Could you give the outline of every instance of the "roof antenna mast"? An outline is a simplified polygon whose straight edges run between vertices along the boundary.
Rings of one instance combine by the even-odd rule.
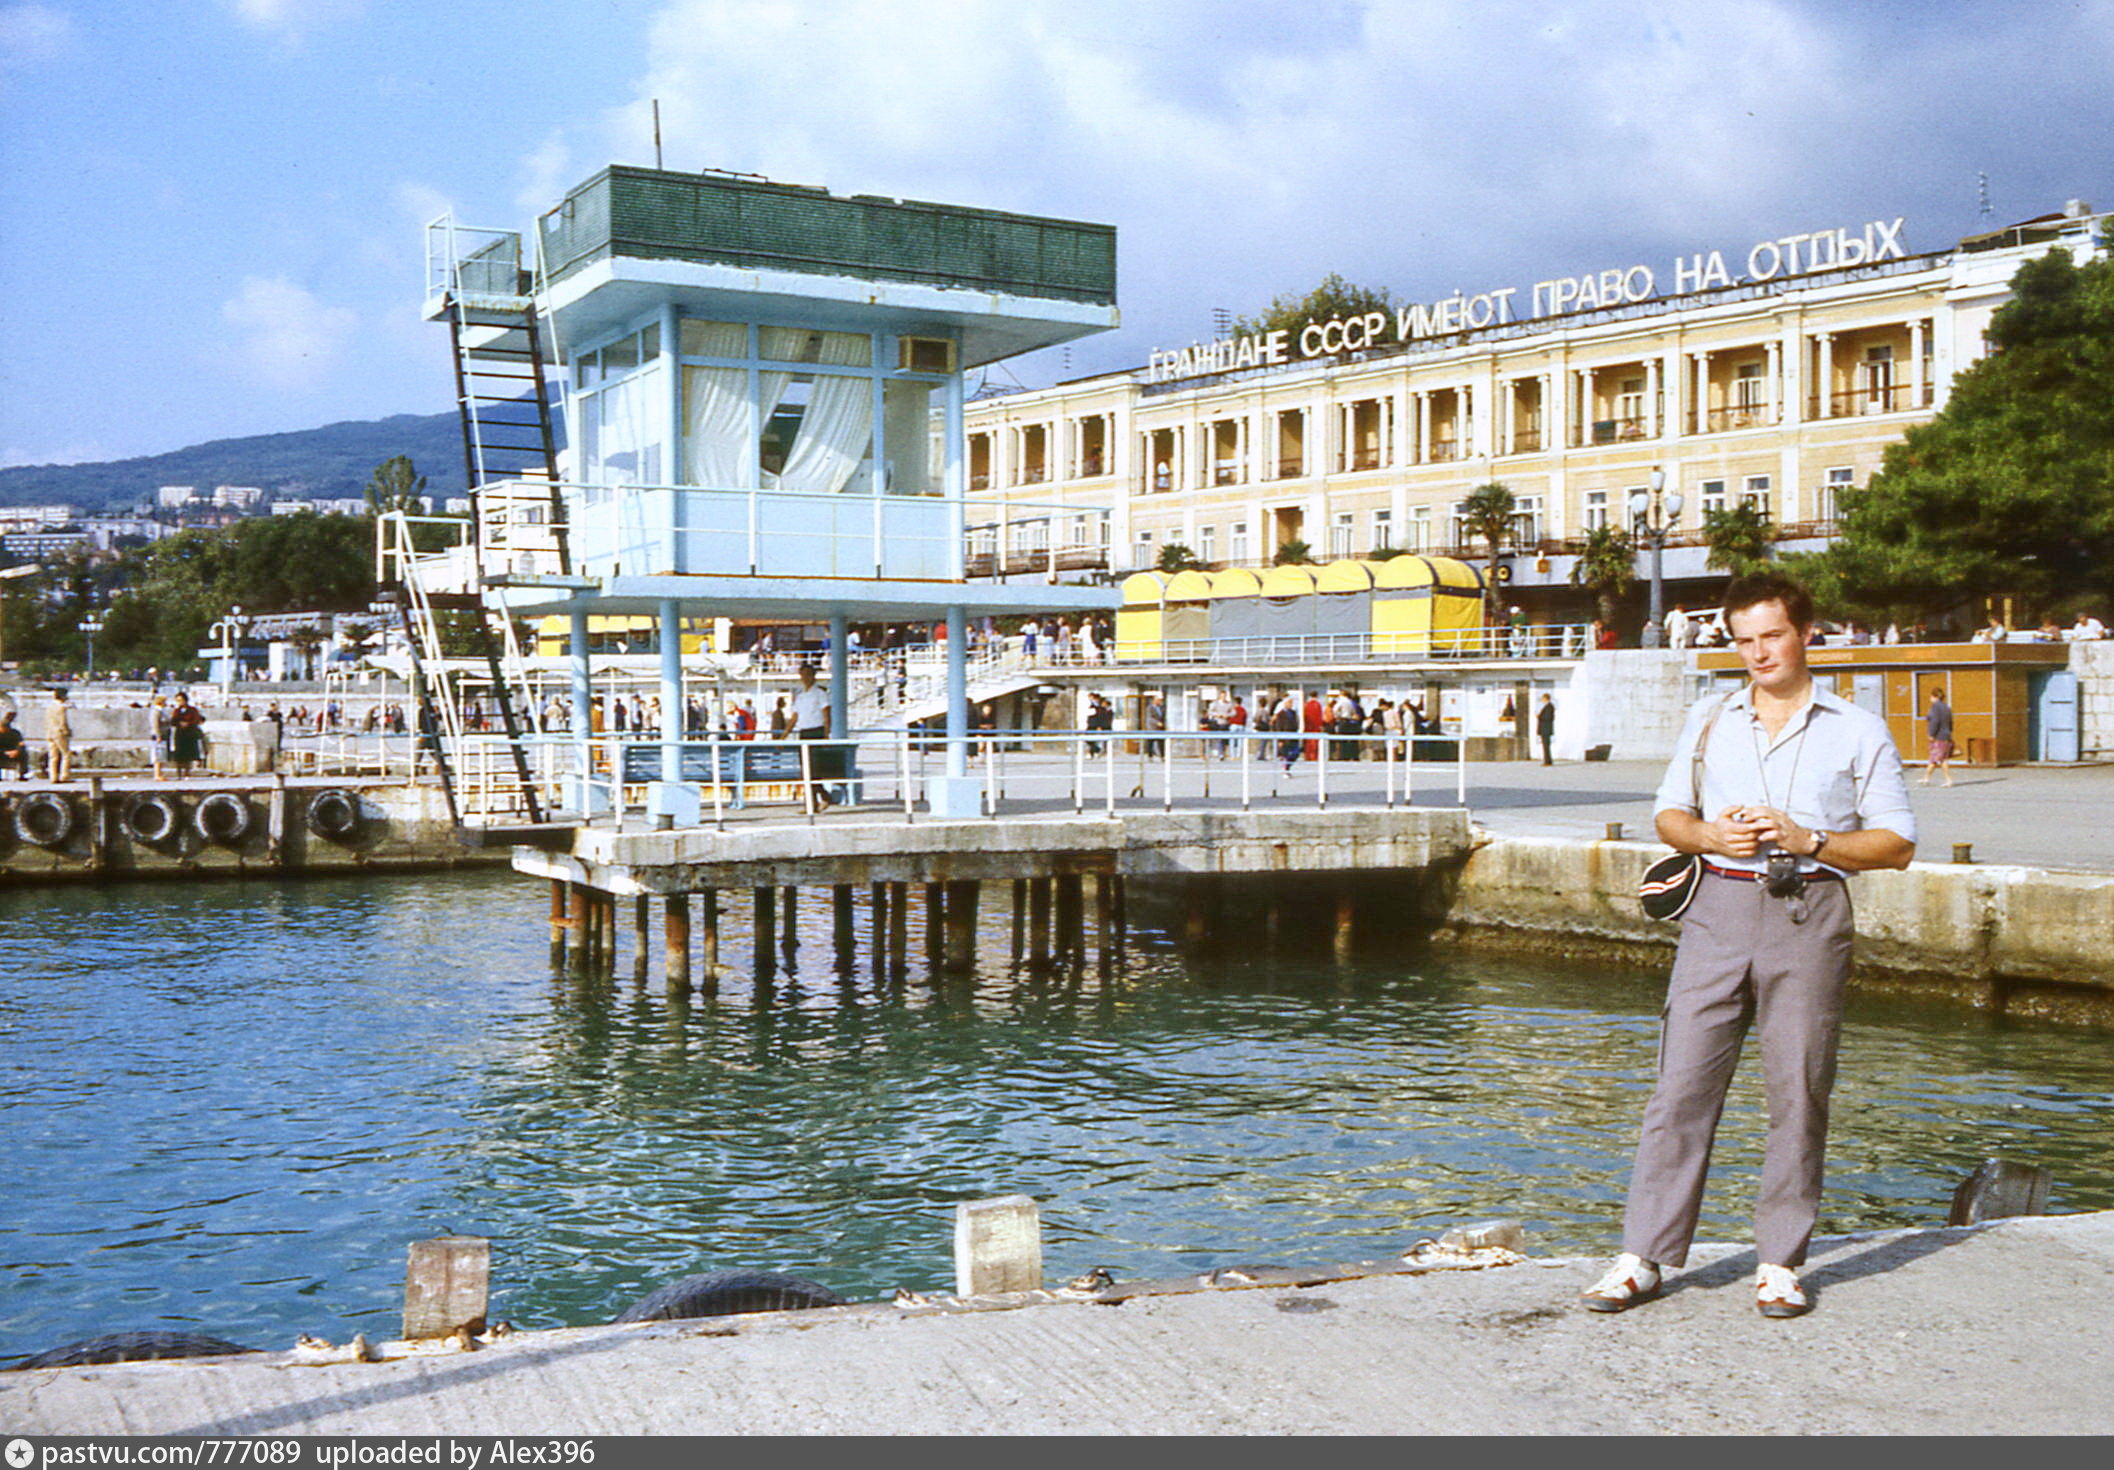
[[[653,130],[655,153],[655,167],[657,171],[663,169],[662,156],[662,143],[659,102],[656,97],[652,102]]]
[[[1978,195],[1979,217],[1986,220],[1991,215],[1991,206],[1988,188],[1988,177],[1986,171],[1978,172]]]

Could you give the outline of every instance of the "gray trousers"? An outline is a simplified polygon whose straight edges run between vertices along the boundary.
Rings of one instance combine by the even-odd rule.
[[[1770,896],[1761,885],[1706,874],[1686,915],[1664,1006],[1656,1087],[1646,1109],[1626,1207],[1624,1250],[1663,1265],[1683,1265],[1692,1241],[1722,1105],[1750,1020],[1758,1028],[1769,1120],[1754,1240],[1760,1262],[1795,1267],[1804,1261],[1821,1194],[1826,1130],[1853,930],[1850,900],[1843,882],[1808,883],[1804,923],[1793,922],[1791,902]]]

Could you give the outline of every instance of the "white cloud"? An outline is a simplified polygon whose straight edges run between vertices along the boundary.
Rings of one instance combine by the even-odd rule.
[[[0,70],[11,70],[43,61],[64,54],[77,38],[71,13],[41,3],[20,3],[0,8]]]
[[[564,133],[556,130],[523,159],[520,169],[521,184],[515,199],[516,207],[532,215],[539,215],[559,202],[563,191],[579,180],[571,178],[572,154]],[[647,158],[651,158],[649,133]]]
[[[291,41],[297,41],[315,26],[356,17],[365,7],[365,0],[225,0],[237,17],[255,27]]]
[[[246,277],[236,295],[222,305],[222,317],[236,333],[232,345],[237,362],[257,383],[283,391],[300,392],[316,387],[335,365],[359,326],[357,314],[348,308],[326,305],[305,288],[282,277]]]

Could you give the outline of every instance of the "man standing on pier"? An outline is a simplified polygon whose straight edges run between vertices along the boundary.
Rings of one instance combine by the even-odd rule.
[[[1770,1121],[1756,1211],[1757,1307],[1765,1317],[1797,1317],[1811,1306],[1798,1280],[1820,1201],[1825,1140],[1853,927],[1846,872],[1908,866],[1917,839],[1899,756],[1884,720],[1819,688],[1806,667],[1814,613],[1807,591],[1780,573],[1768,571],[1734,580],[1724,602],[1725,619],[1751,682],[1733,695],[1709,695],[1692,709],[1657,797],[1656,826],[1661,840],[1704,861],[1694,898],[1686,911],[1664,1011],[1656,1088],[1646,1108],[1627,1202],[1623,1253],[1582,1299],[1591,1311],[1621,1312],[1659,1294],[1662,1267],[1683,1265],[1695,1230],[1717,1122],[1750,1018],[1758,1028]]]

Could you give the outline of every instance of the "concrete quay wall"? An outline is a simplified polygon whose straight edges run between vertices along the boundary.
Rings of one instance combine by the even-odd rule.
[[[795,825],[655,833],[581,829],[569,854],[515,848],[515,869],[531,875],[577,882],[620,897],[752,886],[997,880],[1067,872],[1103,871],[1137,877],[1226,874],[1416,871],[1465,859],[1474,841],[1468,815],[1460,810],[1406,808],[1394,811],[1124,813],[1114,817]]]
[[[505,861],[505,854],[471,850],[458,841],[439,786],[396,778],[252,778],[192,779],[181,783],[98,781],[55,787],[9,783],[0,787],[0,886],[62,883],[413,870]],[[16,809],[25,796],[41,788],[61,794],[74,813],[73,832],[60,846],[46,848],[21,839],[15,828]],[[199,803],[221,791],[235,794],[250,810],[249,830],[240,838],[223,844],[206,840],[193,824]],[[180,813],[181,827],[169,841],[154,846],[139,841],[127,833],[123,818],[131,804],[151,794],[173,799]],[[358,802],[360,821],[352,835],[333,840],[311,831],[307,819],[311,803],[329,789],[350,792]]]
[[[1986,1008],[2072,1019],[2114,1020],[2114,875],[2015,866],[1916,862],[1906,870],[1864,873],[1849,880],[1857,928],[1855,984],[1944,991]],[[1678,936],[1677,926],[1646,919],[1633,897],[1638,877],[1667,850],[1658,844],[1512,837],[1487,840],[1427,895],[1427,912],[1445,937],[1547,951],[1594,953],[1663,963]]]

